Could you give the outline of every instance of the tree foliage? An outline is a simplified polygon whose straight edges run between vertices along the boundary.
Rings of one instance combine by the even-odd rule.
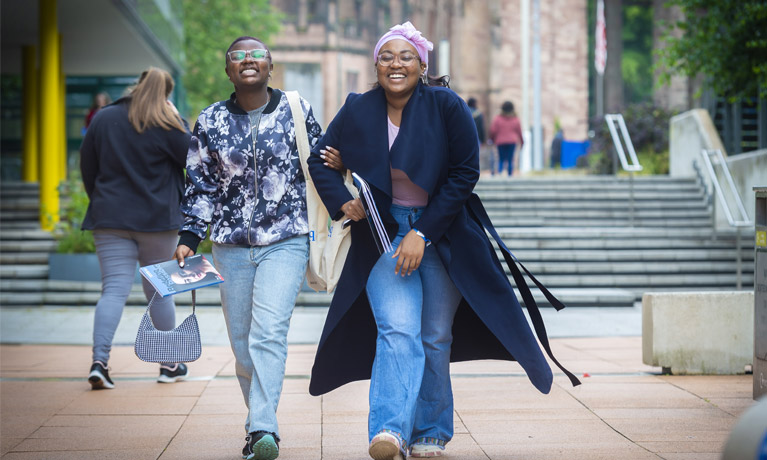
[[[663,81],[667,84],[673,74],[680,73],[690,76],[704,75],[708,83],[716,93],[733,101],[746,97],[767,97],[767,2],[761,0],[669,0],[664,7],[678,6],[686,19],[673,25],[681,32],[681,36],[675,36],[673,27],[668,27],[664,35],[665,47],[658,51]]]
[[[279,31],[282,15],[268,0],[183,0],[185,52],[186,69],[183,78],[189,104],[189,111],[186,115],[194,119],[202,109],[214,102],[227,99],[233,88],[225,73],[225,51],[234,39],[241,36],[253,36],[263,40],[268,46],[270,38]]]
[[[621,67],[624,84],[624,96],[627,104],[638,103],[652,100],[653,94],[652,54],[653,42],[653,9],[644,5],[624,5],[623,10],[623,25],[621,33],[623,44],[623,50],[621,58]]]

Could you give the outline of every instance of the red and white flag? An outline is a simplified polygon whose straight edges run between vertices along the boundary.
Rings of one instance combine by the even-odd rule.
[[[604,10],[604,0],[597,0],[595,42],[595,67],[597,72],[603,76],[607,58],[606,28]]]

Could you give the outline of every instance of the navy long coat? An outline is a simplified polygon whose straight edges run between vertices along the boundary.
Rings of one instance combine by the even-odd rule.
[[[482,359],[518,360],[535,387],[543,393],[549,393],[552,382],[552,372],[530,328],[512,287],[483,228],[492,228],[478,198],[471,193],[478,178],[478,147],[476,130],[469,108],[452,90],[440,87],[430,87],[419,84],[404,109],[399,133],[390,151],[388,146],[387,109],[384,91],[379,87],[362,94],[350,94],[309,158],[310,173],[321,198],[334,219],[342,218],[341,206],[353,198],[343,185],[341,174],[323,165],[319,150],[331,145],[341,152],[344,165],[364,178],[371,187],[374,198],[390,237],[396,235],[397,225],[388,211],[392,203],[390,167],[404,170],[411,180],[428,192],[429,202],[421,217],[412,224],[432,241],[451,278],[463,297],[454,319],[451,361]],[[352,244],[329,310],[312,370],[310,394],[321,395],[351,381],[369,379],[376,350],[377,330],[365,291],[368,276],[379,255],[368,224],[362,221],[351,224]],[[540,316],[536,307],[531,313],[540,340],[551,356]],[[529,310],[532,296],[524,295]],[[520,274],[517,284],[524,281]]]

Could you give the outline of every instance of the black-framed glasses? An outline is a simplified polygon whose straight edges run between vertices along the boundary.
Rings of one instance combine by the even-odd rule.
[[[419,59],[418,55],[409,51],[405,51],[396,56],[393,52],[385,51],[380,53],[379,53],[377,61],[380,64],[385,67],[392,65],[396,58],[398,59],[401,65],[406,66],[406,67],[412,65],[416,59]]]
[[[253,49],[251,50],[234,50],[227,53],[228,56],[231,62],[240,62],[244,60],[249,55],[253,60],[260,61],[265,60],[268,56],[268,51],[265,49]]]

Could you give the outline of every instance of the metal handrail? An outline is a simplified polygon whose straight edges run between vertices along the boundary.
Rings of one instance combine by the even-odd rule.
[[[702,149],[701,152],[706,168],[720,202],[730,225],[736,229],[736,241],[737,279],[736,283],[737,289],[741,289],[742,285],[742,260],[740,234],[740,229],[744,227],[752,227],[754,222],[750,220],[735,184],[721,150],[719,149]],[[717,175],[714,169],[715,164],[720,166],[728,183],[731,195],[734,197],[736,206],[740,216],[740,220],[735,219],[729,203],[726,198],[721,184]],[[712,215],[715,211],[715,202],[713,193],[710,193],[712,208]],[[714,225],[714,235],[716,235],[716,225]]]
[[[640,171],[643,169],[639,162],[632,142],[622,114],[605,114],[604,117],[609,129],[614,146],[620,160],[621,164],[623,170],[628,172],[630,185],[629,190],[630,194],[629,201],[630,206],[629,215],[630,227],[634,226],[635,209],[634,202],[634,183],[633,176],[634,172]],[[625,143],[632,163],[629,163],[622,144]],[[623,138],[622,143],[615,125],[617,123]]]
[[[614,145],[619,157],[622,167],[625,171],[632,172],[640,171],[643,169],[639,162],[622,114],[606,114],[604,117],[611,135]],[[630,164],[627,158],[616,128],[614,123],[617,123],[630,156],[631,162]]]

